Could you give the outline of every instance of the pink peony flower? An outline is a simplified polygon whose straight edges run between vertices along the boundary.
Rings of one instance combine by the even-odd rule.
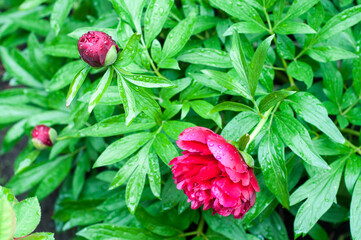
[[[100,67],[110,65],[114,63],[117,58],[117,53],[119,52],[119,48],[115,41],[107,34],[103,32],[95,31],[90,31],[84,34],[80,38],[78,42],[78,50],[80,55],[83,60],[93,67]]]
[[[55,130],[54,129],[44,125],[37,125],[33,130],[31,133],[32,137],[32,140],[34,147],[40,150],[53,146],[54,142],[55,143],[57,136],[57,134]]]
[[[237,148],[229,143],[221,136],[206,128],[200,127],[192,127],[184,130],[180,135],[177,144],[180,148],[184,150],[183,155],[175,158],[169,163],[172,165],[173,178],[179,190],[183,189],[184,193],[188,196],[188,202],[191,202],[191,208],[196,209],[203,205],[203,210],[213,208],[213,214],[217,213],[223,216],[227,216],[231,214],[236,218],[242,218],[245,214],[254,204],[259,187],[253,171],[244,161]]]

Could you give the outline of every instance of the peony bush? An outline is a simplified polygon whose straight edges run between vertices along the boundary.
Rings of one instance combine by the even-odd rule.
[[[361,239],[361,146],[360,137],[361,115],[361,40],[361,2],[345,0],[181,0],[0,0],[0,55],[1,59],[0,122],[2,135],[0,167],[3,161],[13,161],[13,169],[6,168],[0,175],[12,174],[9,180],[0,177],[0,240],[19,239],[194,239],[315,239]],[[36,226],[47,220],[41,217],[40,205],[54,199],[52,218],[54,228],[37,231]],[[10,159],[8,152],[16,153],[16,159]]]

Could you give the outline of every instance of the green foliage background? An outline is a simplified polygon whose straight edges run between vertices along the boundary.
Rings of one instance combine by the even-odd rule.
[[[328,239],[334,228],[341,238],[361,239],[361,160],[360,156],[361,96],[361,60],[360,56],[361,32],[361,6],[358,1],[342,0],[180,0],[32,0],[18,1],[0,0],[0,57],[6,71],[2,79],[14,88],[0,90],[0,128],[8,128],[0,153],[7,153],[22,137],[29,136],[34,125],[43,124],[54,127],[59,133],[58,141],[50,150],[39,152],[30,143],[18,156],[14,164],[15,174],[5,186],[18,195],[26,192],[43,200],[59,187],[54,217],[57,232],[77,228],[76,239],[198,239],[290,239],[308,234],[312,239]],[[241,221],[231,217],[211,216],[210,211],[191,210],[185,195],[175,188],[168,163],[181,152],[174,143],[182,131],[190,126],[202,126],[210,128],[236,144],[255,159],[255,171],[261,188],[254,206]],[[78,57],[77,42],[80,36],[90,30],[103,31],[112,36],[122,50],[113,66],[93,70]],[[9,205],[2,199],[0,204],[10,210]],[[340,230],[345,224],[350,231]],[[290,217],[294,224],[287,222]]]

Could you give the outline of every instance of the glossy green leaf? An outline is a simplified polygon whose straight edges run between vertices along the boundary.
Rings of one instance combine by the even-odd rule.
[[[195,127],[196,125],[192,123],[188,122],[178,121],[167,121],[163,123],[163,129],[166,134],[170,137],[175,140],[178,140],[178,138],[181,132],[183,132],[186,128]]]
[[[51,12],[50,23],[51,27],[55,33],[57,36],[66,18],[70,12],[73,7],[75,0],[57,0],[54,5],[52,13]]]
[[[121,73],[117,72],[117,82],[119,94],[124,107],[126,119],[126,125],[129,126],[129,125],[140,112],[141,110],[136,104],[135,99],[131,90],[129,87],[129,85],[124,79]]]
[[[180,22],[177,26],[170,31],[165,40],[163,48],[162,53],[161,61],[174,56],[181,50],[182,50],[185,45],[191,36],[195,22],[196,19],[194,15],[190,15],[185,19]]]
[[[154,150],[155,149],[151,149],[149,153],[148,160],[147,172],[150,186],[153,194],[157,197],[160,198],[161,188],[161,175],[159,167],[159,163],[157,155]]]
[[[162,47],[160,43],[157,39],[154,39],[152,43],[151,48],[150,50],[152,59],[157,63],[160,62],[161,58],[162,51]]]
[[[22,66],[17,63],[16,59],[13,58],[5,47],[0,47],[0,53],[2,61],[7,72],[13,76],[21,83],[28,86],[38,88],[42,88],[43,86],[41,82],[37,79]]]
[[[169,237],[177,235],[181,233],[181,231],[169,225],[170,223],[168,219],[168,222],[166,216],[154,216],[147,212],[147,210],[142,207],[139,207],[135,213],[135,215],[137,219],[144,227],[146,229],[153,232],[154,233],[164,237]]]
[[[241,81],[240,80],[235,78],[229,74],[223,72],[212,70],[207,70],[209,69],[205,70],[202,70],[203,73],[211,78],[219,85],[227,89],[235,92],[244,97],[248,99],[252,99],[246,85]]]
[[[294,205],[307,198],[307,199],[298,210],[294,224],[294,231],[296,235],[309,232],[320,218],[331,206],[336,197],[337,192],[345,163],[348,155],[337,160],[330,165],[331,169],[329,170],[323,170],[318,174],[308,180],[290,196],[290,204]]]
[[[0,187],[0,198],[5,197],[8,201],[12,207],[16,204],[18,203],[18,201],[14,193],[11,189],[1,186]]]
[[[169,162],[174,158],[179,156],[178,152],[175,146],[174,145],[166,135],[162,133],[159,133],[154,140],[153,145],[153,147],[160,159],[169,167]]]
[[[318,0],[296,0],[298,1],[294,1],[291,6],[288,10],[286,15],[283,17],[281,21],[284,21],[288,19],[293,19],[301,15],[306,12],[316,4],[320,1]]]
[[[353,124],[356,125],[360,126],[361,124],[361,108],[359,107],[355,107],[352,109],[345,115],[348,121]]]
[[[131,155],[152,138],[154,134],[147,132],[138,133],[124,137],[114,142],[110,145],[107,148],[99,157],[95,163],[93,167],[99,167],[109,165],[120,161]]]
[[[211,16],[197,16],[197,18],[194,27],[193,34],[198,34],[205,31],[213,28],[216,24],[219,19],[215,17]]]
[[[78,59],[79,57],[79,53],[76,44],[64,43],[58,43],[60,44],[56,44],[48,45],[44,46],[43,51],[44,54],[56,57],[64,57]]]
[[[103,32],[111,36],[113,40],[117,40],[116,29],[111,28],[93,27],[80,27],[82,28],[78,28],[72,32],[66,35],[72,38],[77,40],[78,41],[81,36],[90,31],[98,31]]]
[[[345,183],[347,190],[351,193],[353,192],[354,188],[355,185],[361,173],[361,158],[355,154],[352,154],[348,159],[346,164],[344,178]]]
[[[2,113],[2,117],[0,119],[0,124],[9,124],[30,116],[34,114],[41,113],[42,109],[28,105],[23,105],[19,104],[17,105],[4,105],[0,104],[0,112]]]
[[[3,140],[0,152],[6,152],[10,150],[24,134],[25,133],[25,129],[24,129],[26,121],[26,119],[23,119],[18,122],[11,127],[9,128],[4,137]]]
[[[169,80],[165,78],[155,76],[139,75],[123,75],[124,78],[135,85],[148,88],[157,88],[170,87],[174,86],[172,82],[172,81]]]
[[[122,104],[122,102],[119,95],[118,88],[117,86],[109,86],[98,103],[97,105],[118,105]],[[94,90],[86,93],[82,96],[77,99],[78,101],[88,103],[92,95],[95,91],[96,90]]]
[[[251,22],[239,22],[234,24],[224,32],[223,36],[228,36],[233,34],[234,30],[238,33],[262,33],[266,31],[266,29],[255,23]]]
[[[179,56],[178,55],[177,60],[194,64],[198,64],[210,66],[220,68],[231,68],[232,66],[228,53],[218,50],[210,48],[196,48],[194,49],[188,50],[184,52]]]
[[[137,99],[136,103],[142,110],[145,114],[154,119],[155,122],[159,125],[161,125],[162,119],[162,113],[161,109],[159,105],[151,94],[142,88],[134,85],[133,84],[129,84],[129,86],[133,94]]]
[[[343,79],[341,74],[337,69],[332,63],[321,63],[321,68],[323,76],[323,83],[324,91],[327,96],[330,100],[338,105],[340,105],[342,100],[343,86]]]
[[[257,114],[254,112],[245,111],[247,112],[242,112],[237,115],[229,122],[227,124],[222,131],[221,135],[227,140],[229,140],[237,142],[243,135],[247,133],[260,121],[261,117]]]
[[[68,157],[66,155],[53,160],[34,164],[21,171],[12,177],[6,186],[12,189],[16,195],[23,193],[29,190],[33,187],[40,183],[48,174],[50,172],[59,165],[62,161]]]
[[[303,92],[299,92],[287,98],[287,100],[298,115],[306,121],[312,124],[318,128],[334,141],[342,144],[346,141],[343,136],[329,117],[327,111],[319,100],[311,94]]]
[[[235,219],[231,216],[225,217],[218,215],[219,214],[213,216],[211,215],[211,211],[207,211],[203,215],[208,225],[212,230],[221,234],[225,236],[229,239],[234,239],[232,240],[241,239],[247,239],[247,237],[242,225],[242,221]]]
[[[168,58],[164,60],[158,64],[159,69],[160,68],[167,69],[171,69],[180,70],[179,64],[177,60],[173,58]]]
[[[287,68],[287,72],[289,75],[297,80],[304,82],[306,84],[307,88],[310,88],[313,82],[313,71],[311,67],[311,66],[306,63],[299,61],[292,61]]]
[[[19,27],[34,33],[36,33],[40,35],[45,36],[49,33],[50,29],[50,25],[49,22],[43,19],[40,19],[36,17],[29,17],[31,16],[27,17],[15,19],[14,18],[14,23],[18,25]]]
[[[52,233],[40,232],[42,233],[34,233],[32,234],[22,238],[22,240],[54,240],[55,238],[54,239],[54,234]]]
[[[140,39],[141,39],[141,35],[137,33],[134,33],[130,38],[127,43],[123,50],[120,52],[116,61],[115,63],[114,61],[114,67],[119,68],[125,67],[129,65],[133,61],[136,56],[138,52],[138,48]]]
[[[327,164],[320,156],[315,150],[312,144],[311,138],[310,138],[309,134],[303,125],[296,120],[293,116],[290,116],[284,113],[278,113],[274,115],[274,120],[276,124],[278,133],[280,137],[283,141],[289,148],[306,162],[311,165],[316,167],[323,168],[329,168]]]
[[[137,118],[128,126],[126,126],[125,119],[125,114],[116,115],[103,120],[101,122],[97,123],[92,126],[82,129],[75,133],[69,136],[74,137],[106,137],[113,136],[130,133],[138,131],[143,131],[151,128],[156,125],[153,120],[146,116],[142,115]]]
[[[68,108],[77,93],[79,89],[82,85],[87,76],[89,71],[90,71],[90,66],[88,65],[81,70],[81,71],[76,74],[73,80],[70,85],[67,95],[66,101],[66,105]]]
[[[130,178],[127,184],[126,189],[126,203],[129,210],[132,214],[134,214],[140,200],[143,190],[145,182],[146,174],[145,170],[142,167],[138,167]]]
[[[124,184],[133,173],[138,166],[139,162],[139,159],[137,154],[129,159],[115,175],[112,180],[110,186],[109,190],[115,189],[116,188]]]
[[[62,161],[55,167],[54,167],[52,171],[48,173],[47,174],[42,180],[36,190],[36,196],[41,200],[45,198],[50,194],[62,183],[69,173],[71,169],[72,165],[72,157],[68,157],[66,158],[62,158]]]
[[[295,34],[314,34],[317,32],[308,25],[304,23],[296,22],[284,22],[280,24],[279,24],[275,30],[274,31],[278,34],[284,35]]]
[[[1,198],[0,199],[0,237],[1,239],[8,240],[13,239],[13,236],[15,231],[16,223],[16,219],[15,214],[8,200],[4,197],[3,197]]]
[[[90,169],[90,160],[84,152],[80,152],[77,157],[77,161],[72,181],[72,191],[74,199],[78,199],[79,196],[83,188],[85,180],[85,175]]]
[[[96,224],[83,229],[77,233],[77,235],[85,238],[90,240],[97,239],[117,239],[140,240],[149,240],[160,239],[153,236],[144,230],[140,228],[130,227],[119,226],[110,224]]]
[[[327,233],[319,224],[315,224],[313,228],[309,231],[309,235],[310,235],[312,239],[317,240],[328,240],[329,238]]]
[[[23,157],[21,153],[16,160],[14,168],[15,175],[21,172],[22,170],[27,168],[28,167],[36,160],[40,153],[40,150],[33,150],[33,151],[26,153]]]
[[[209,2],[214,6],[222,10],[236,18],[243,20],[247,22],[252,22],[262,28],[268,31],[262,20],[262,19],[258,13],[248,2],[244,1],[231,0],[226,2],[222,0],[210,0]]]
[[[111,82],[113,77],[113,68],[109,67],[108,69],[101,79],[95,90],[95,91],[91,97],[91,98],[89,102],[88,112],[91,113],[96,104],[97,104],[107,89]]]
[[[310,57],[317,61],[322,62],[327,62],[334,61],[342,59],[350,59],[359,57],[355,54],[351,52],[337,47],[331,46],[322,46],[320,47],[314,47],[310,49],[306,52]]]
[[[289,96],[295,93],[291,91],[287,91],[279,90],[281,91],[276,91],[269,94],[264,97],[261,101],[259,105],[259,109],[261,113],[265,112],[279,103]]]
[[[191,84],[191,78],[187,77],[188,78],[184,78],[172,81],[172,82],[174,85],[174,87],[170,88],[165,88],[161,89],[160,93],[160,97],[163,99],[169,99],[186,88]]]
[[[18,238],[29,234],[33,232],[39,223],[40,221],[41,216],[41,212],[40,205],[37,198],[33,197],[34,198],[28,198],[18,203],[14,206],[14,210],[16,217],[17,221],[16,222],[16,229],[14,235],[14,237]]]
[[[249,68],[243,50],[239,36],[239,34],[234,31],[233,34],[232,43],[232,47],[230,53],[231,62],[239,75],[241,80],[245,82],[246,88],[247,93],[250,95],[249,74]]]
[[[19,7],[20,10],[26,10],[31,9],[38,6],[44,2],[48,1],[46,0],[25,0]]]
[[[134,27],[134,23],[130,12],[126,3],[126,1],[122,0],[110,0],[110,1],[112,4],[115,11],[118,15],[122,21],[120,22],[127,22]]]
[[[74,78],[86,65],[86,63],[81,60],[77,60],[77,61],[70,62],[65,65],[58,70],[54,75],[46,88],[48,91],[53,92],[51,91],[56,91],[65,87],[71,83],[71,82]]]
[[[317,35],[316,40],[317,38],[317,42],[320,41],[327,39],[336,34],[343,31],[348,28],[358,23],[361,19],[361,6],[359,5],[358,5],[351,8],[346,9],[342,12],[334,16],[325,24]]]
[[[358,239],[361,238],[361,230],[359,226],[361,215],[361,176],[360,176],[357,181],[353,192],[352,197],[350,209],[350,222],[351,234],[354,239]]]
[[[249,75],[248,77],[250,90],[253,97],[255,94],[258,82],[265,60],[266,60],[267,52],[269,48],[274,35],[272,35],[264,40],[258,47],[251,60],[249,68]]]
[[[295,46],[292,40],[288,37],[284,35],[277,35],[276,49],[278,53],[282,58],[287,59],[293,59],[295,56]]]
[[[248,230],[253,234],[259,236],[261,235],[268,239],[289,240],[286,228],[282,218],[279,216],[277,212],[273,212],[271,215],[262,222],[254,227]]]
[[[210,113],[211,109],[213,109],[214,106],[211,104],[203,100],[198,100],[190,102],[190,104],[192,108],[197,114],[206,119],[212,119],[217,125],[217,126],[221,128],[222,126],[222,120],[219,113]]]
[[[70,123],[71,120],[68,113],[63,111],[59,111],[53,110],[52,111],[48,111],[39,113],[32,116],[27,119],[26,127],[28,128],[31,127],[35,127],[36,125],[43,124],[49,126],[55,125],[58,124],[62,124],[62,125]]]
[[[347,147],[347,146],[333,141],[327,137],[325,136],[324,136],[317,139],[313,140],[313,144],[316,150],[320,155],[329,156],[333,156],[338,155],[345,154],[349,152],[349,147]]]
[[[266,134],[262,139],[258,151],[258,158],[263,174],[265,182],[270,191],[276,196],[279,201],[285,208],[289,208],[289,195],[287,181],[287,170],[285,161],[284,150],[284,146],[282,142],[272,130],[269,130]]]
[[[227,101],[226,101],[217,105],[212,109],[211,109],[210,113],[211,113],[228,110],[233,111],[241,112],[242,111],[254,111],[252,108],[244,104],[235,102]]]
[[[174,0],[152,0],[148,6],[148,7],[145,14],[144,25],[144,34],[145,42],[148,49],[155,38],[161,31],[166,21],[172,7],[174,3]]]

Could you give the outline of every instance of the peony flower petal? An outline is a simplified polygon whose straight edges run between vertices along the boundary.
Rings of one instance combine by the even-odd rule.
[[[216,133],[206,128],[200,127],[192,127],[186,129],[180,134],[179,138],[176,143],[177,143],[178,147],[184,150],[186,150],[190,152],[198,152],[204,154],[202,155],[207,155],[211,154],[206,143],[208,135],[212,135]]]
[[[236,206],[239,200],[238,198],[233,198],[228,195],[219,187],[215,184],[213,184],[211,191],[213,196],[214,196],[218,199],[220,204],[224,207],[232,207]]]
[[[240,182],[242,179],[242,173],[237,172],[227,167],[225,167],[225,170],[227,174],[232,181],[236,183]]]
[[[177,140],[176,142],[179,148],[186,150],[190,152],[198,153],[202,153],[204,155],[208,155],[212,153],[209,150],[207,145],[199,142],[193,141],[187,141]]]
[[[194,141],[199,142],[205,144],[207,144],[207,137],[210,135],[215,135],[215,133],[209,129],[202,127],[192,127],[185,129],[179,136],[179,140],[184,141]]]
[[[257,180],[254,173],[253,169],[249,169],[250,177],[250,182],[252,186],[256,192],[259,192],[260,190]]]
[[[211,179],[217,177],[221,172],[217,165],[218,164],[210,164],[212,165],[205,166],[201,169],[200,169],[199,173],[196,177],[197,180],[202,181]]]
[[[238,151],[234,146],[226,141],[222,136],[215,134],[211,135],[209,135],[207,139],[207,144],[209,148],[209,149],[217,160],[221,162],[221,164],[237,172],[242,173],[246,171],[247,171],[247,165],[245,164]]]

